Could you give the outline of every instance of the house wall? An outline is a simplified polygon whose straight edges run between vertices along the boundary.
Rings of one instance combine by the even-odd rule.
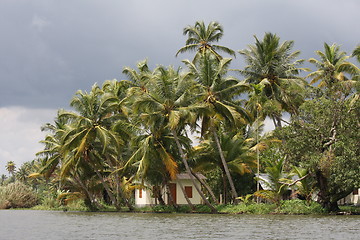
[[[143,207],[149,205],[154,204],[154,198],[151,197],[151,193],[152,194],[150,189],[141,189],[142,193],[142,197],[140,199],[140,189],[135,189],[135,206],[138,207]]]
[[[192,188],[192,198],[189,198],[192,204],[201,204],[202,202],[201,196],[200,195],[197,191],[195,187],[190,179],[182,179],[177,181],[181,181],[181,183],[184,188],[188,186],[191,186]],[[184,205],[188,203],[187,202],[181,189],[179,184],[176,184],[176,188],[177,196],[176,203],[180,205]],[[196,182],[197,186],[200,188],[201,188],[200,184],[197,180]],[[169,200],[168,197],[166,196],[167,202],[168,204]],[[176,183],[176,181],[173,182]]]
[[[354,194],[354,192],[350,194],[346,197],[338,201],[338,204],[342,205],[346,204],[357,205],[355,206],[360,206],[360,187],[357,192],[357,194]]]
[[[192,198],[189,198],[192,204],[202,204],[202,200],[199,193],[197,191],[195,187],[190,179],[180,179],[182,180],[177,180],[172,182],[172,183],[176,183],[176,203],[180,205],[184,205],[188,203],[187,202],[184,196],[179,184],[176,182],[181,181],[182,185],[184,188],[190,186],[192,187]],[[155,205],[157,201],[153,198],[151,197],[152,193],[152,191],[148,188],[144,189],[142,189],[142,198],[140,198],[140,189],[135,189],[135,206],[138,207],[142,207],[151,205]],[[163,198],[166,204],[169,204],[169,200],[167,194],[166,195],[166,190],[165,186],[162,190],[163,196]],[[196,182],[197,186],[201,188],[200,184],[197,180]]]

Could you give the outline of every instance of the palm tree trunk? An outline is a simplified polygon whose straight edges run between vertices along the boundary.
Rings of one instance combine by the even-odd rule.
[[[216,143],[218,148],[219,153],[224,169],[228,180],[230,185],[232,195],[233,203],[236,204],[238,203],[238,199],[237,198],[238,196],[229,170],[220,144],[219,138],[214,128],[212,128],[212,132]]]
[[[188,164],[187,160],[183,151],[176,132],[173,128],[172,131],[172,135],[173,135],[181,157],[183,163],[185,167],[186,171],[189,175],[192,182],[195,188],[199,194],[206,205],[209,206],[209,207],[213,213],[216,213],[217,211],[214,206],[212,206],[205,196],[201,190],[197,185],[195,182],[195,178],[191,171],[191,170]]]
[[[116,173],[115,180],[117,187],[117,196],[116,200],[117,198],[118,202],[120,197],[124,200],[126,205],[129,209],[130,211],[134,210],[134,208],[131,204],[130,202],[126,197],[121,187],[120,178],[120,177],[117,171]],[[109,165],[114,169],[115,169],[111,161],[108,161]]]
[[[91,164],[93,169],[100,180],[103,186],[107,192],[112,202],[115,206],[115,207],[117,210],[121,210],[120,204],[119,203],[112,192],[111,191],[110,187],[108,185],[104,180],[103,177],[93,164]]]
[[[179,207],[176,203],[175,201],[177,200],[175,198],[174,200],[170,190],[169,182],[168,181],[165,185],[166,187],[168,198],[168,203],[171,202],[171,203],[175,209],[178,209]]]
[[[192,174],[193,174],[193,175],[201,184],[208,192],[212,198],[214,202],[214,203],[219,204],[219,202],[212,190],[208,184],[192,171],[192,169],[190,169]]]
[[[178,183],[183,194],[186,200],[192,211],[196,210],[195,209],[194,205],[192,204],[188,196],[187,195],[183,186],[181,183],[181,181],[178,182]]]
[[[98,210],[99,206],[100,207],[95,200],[92,195],[81,180],[76,176],[73,177],[75,178],[73,178],[75,182],[79,184],[80,186],[84,191],[87,198],[90,202],[90,206],[87,207],[89,207],[91,211]]]

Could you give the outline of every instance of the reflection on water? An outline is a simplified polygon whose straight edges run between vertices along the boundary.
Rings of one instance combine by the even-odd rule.
[[[221,215],[199,214],[154,214],[132,213],[101,213],[67,212],[37,211],[25,210],[0,210],[0,240],[37,239],[35,240],[48,239],[136,239],[360,239],[360,216],[300,216],[278,215]]]

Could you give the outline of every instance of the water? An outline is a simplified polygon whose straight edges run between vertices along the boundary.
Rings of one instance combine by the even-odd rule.
[[[337,239],[360,239],[360,216],[307,216],[273,215],[220,215],[198,214],[155,214],[133,213],[96,213],[74,212],[35,211],[27,210],[0,210],[0,240],[13,240],[72,239],[102,239],[106,240],[119,239],[148,239],[152,240],[159,239]]]

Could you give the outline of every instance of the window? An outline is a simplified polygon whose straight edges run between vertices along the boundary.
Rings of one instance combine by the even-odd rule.
[[[139,192],[139,198],[142,198],[142,189],[140,187]]]
[[[192,191],[192,186],[185,186],[185,192],[188,198],[192,198],[193,197],[192,194],[193,196]]]
[[[359,190],[357,187],[355,190],[354,188],[353,195],[358,195],[359,194],[358,190]]]

